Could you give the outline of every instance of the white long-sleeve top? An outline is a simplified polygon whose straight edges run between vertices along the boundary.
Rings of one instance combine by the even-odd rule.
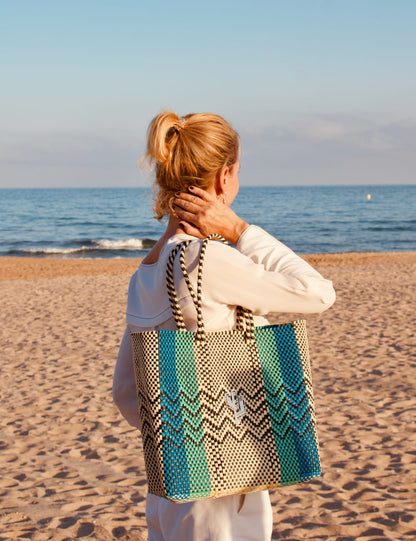
[[[325,279],[307,263],[286,246],[257,226],[251,225],[242,233],[235,249],[217,241],[208,242],[203,269],[202,296],[202,307],[205,329],[209,331],[232,329],[235,325],[236,306],[240,305],[253,311],[256,325],[268,324],[264,316],[271,312],[298,313],[319,313],[330,307],[335,301],[335,293],[331,281]],[[130,332],[177,328],[171,310],[166,285],[166,268],[169,255],[176,244],[188,239],[193,240],[186,250],[186,264],[192,284],[196,292],[197,270],[202,240],[183,234],[177,234],[170,238],[162,250],[158,261],[153,264],[141,264],[131,279],[128,293],[127,312],[127,327],[121,343],[113,379],[113,397],[122,414],[132,426],[140,427],[131,344]],[[187,330],[196,330],[196,310],[176,258],[174,268],[174,282]]]

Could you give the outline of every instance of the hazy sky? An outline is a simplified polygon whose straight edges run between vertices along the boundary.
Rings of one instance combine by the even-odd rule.
[[[145,131],[151,118],[165,107],[182,113],[209,111],[221,114],[242,134],[241,184],[407,184],[416,182],[416,0],[256,0],[167,1],[89,0],[2,0],[0,13],[1,91],[0,114],[0,187],[81,186],[141,186],[149,181],[138,172],[137,161],[143,152]]]

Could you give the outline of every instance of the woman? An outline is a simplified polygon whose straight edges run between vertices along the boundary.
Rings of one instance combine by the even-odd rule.
[[[113,396],[121,412],[131,425],[140,427],[131,346],[130,332],[176,328],[167,293],[165,275],[168,256],[176,244],[187,239],[192,240],[186,251],[186,264],[192,284],[196,291],[196,271],[202,238],[212,233],[219,233],[237,248],[233,248],[218,242],[210,242],[206,252],[203,277],[203,317],[207,331],[234,328],[236,321],[236,306],[241,305],[253,311],[256,325],[268,324],[263,316],[271,312],[318,313],[330,307],[336,298],[332,284],[283,244],[258,227],[248,224],[233,212],[230,206],[238,192],[239,152],[239,136],[222,117],[211,114],[190,114],[180,119],[175,113],[165,112],[156,116],[149,126],[146,157],[156,167],[156,199],[154,209],[156,219],[169,218],[166,231],[142,262],[131,280],[128,293],[127,326],[121,345],[114,376]],[[201,541],[270,540],[272,531],[272,514],[268,491],[262,491],[243,495],[178,504],[148,493],[146,511],[150,541]],[[196,331],[196,317],[194,305],[176,259],[174,270],[175,285],[187,330]]]

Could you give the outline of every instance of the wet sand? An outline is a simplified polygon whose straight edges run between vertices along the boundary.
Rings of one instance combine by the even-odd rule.
[[[124,314],[129,277],[138,265],[138,259],[94,260],[0,258],[1,321],[0,332],[1,377],[0,498],[0,539],[66,540],[75,538],[139,540],[147,539],[144,514],[146,485],[140,439],[119,414],[111,399],[112,372],[124,326]],[[359,253],[306,256],[324,276],[333,280],[338,301],[326,314],[307,316],[313,372],[323,476],[305,485],[278,489],[271,494],[274,511],[274,539],[299,540],[416,540],[416,388],[416,309],[416,252],[387,254]],[[270,321],[283,321],[289,317],[273,314]]]

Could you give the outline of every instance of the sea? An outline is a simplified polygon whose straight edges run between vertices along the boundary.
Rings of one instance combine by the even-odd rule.
[[[300,254],[320,253],[416,251],[416,185],[373,186],[242,187],[232,207],[235,212],[248,222],[260,226]],[[0,189],[0,256],[56,257],[65,258],[104,258],[143,257],[163,232],[166,225],[153,219],[151,191],[148,187],[130,188],[17,189]]]

